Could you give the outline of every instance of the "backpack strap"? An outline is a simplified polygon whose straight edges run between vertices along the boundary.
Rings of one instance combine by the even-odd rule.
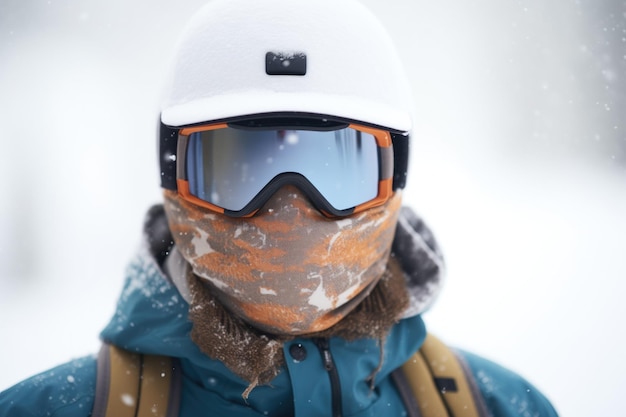
[[[394,372],[392,376],[404,401],[410,417],[487,417],[488,413],[471,373],[462,360],[455,352],[433,335],[428,334],[422,347],[400,368]]]
[[[133,353],[112,345],[104,344],[99,353],[97,361],[97,374],[95,399],[91,417],[177,417],[180,405],[181,375],[180,367],[177,360],[171,357]]]

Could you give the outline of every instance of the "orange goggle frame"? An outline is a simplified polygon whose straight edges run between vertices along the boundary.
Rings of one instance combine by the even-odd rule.
[[[298,187],[323,214],[330,217],[345,216],[384,204],[393,194],[395,190],[404,186],[408,156],[408,134],[325,116],[279,116],[275,115],[229,120],[224,122],[178,127],[162,125],[160,145],[162,187],[168,189],[177,190],[180,197],[199,206],[234,217],[252,217],[279,188],[289,184]]]

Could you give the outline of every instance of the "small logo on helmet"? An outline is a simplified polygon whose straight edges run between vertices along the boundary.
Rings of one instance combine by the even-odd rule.
[[[305,53],[284,53],[266,52],[266,73],[269,75],[290,75],[303,76],[306,74],[307,66],[307,58]]]

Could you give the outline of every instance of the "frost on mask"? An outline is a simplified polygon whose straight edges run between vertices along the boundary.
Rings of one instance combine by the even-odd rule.
[[[349,217],[330,219],[318,212],[295,187],[284,187],[278,191],[254,217],[242,219],[213,213],[180,199],[174,192],[165,191],[165,207],[172,233],[177,247],[196,275],[205,280],[218,300],[230,311],[258,329],[269,333],[294,335],[318,332],[329,328],[348,314],[371,290],[385,271],[397,220],[401,199],[398,193],[384,205]]]

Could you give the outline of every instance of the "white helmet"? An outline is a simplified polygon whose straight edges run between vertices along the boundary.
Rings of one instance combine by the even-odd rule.
[[[411,90],[391,39],[376,17],[356,0],[211,0],[192,20],[184,32],[178,48],[161,112],[161,123],[170,126],[180,126],[241,116],[279,112],[298,112],[336,116],[406,132],[410,131],[412,107]]]

